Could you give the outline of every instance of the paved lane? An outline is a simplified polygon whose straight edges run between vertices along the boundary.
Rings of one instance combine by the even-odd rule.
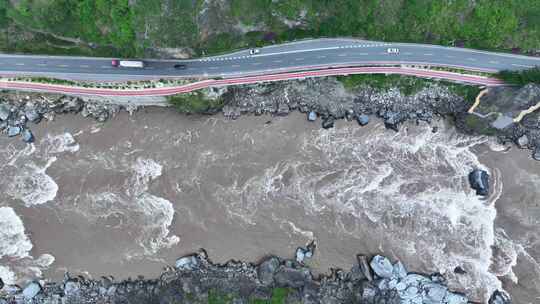
[[[317,39],[261,48],[261,53],[251,56],[247,50],[224,55],[183,61],[165,60],[145,60],[147,66],[143,69],[129,68],[115,68],[110,65],[111,58],[100,58],[41,56],[31,56],[0,54],[0,74],[39,75],[76,79],[101,80],[112,80],[163,77],[234,77],[319,68],[350,66],[408,64],[449,66],[493,72],[504,69],[517,70],[529,68],[540,65],[540,58],[501,53],[497,53],[458,48],[424,45],[396,43],[386,43],[347,39]],[[172,67],[179,62],[188,65],[186,70],[177,70]],[[387,54],[387,48],[394,47],[401,49],[399,54]]]

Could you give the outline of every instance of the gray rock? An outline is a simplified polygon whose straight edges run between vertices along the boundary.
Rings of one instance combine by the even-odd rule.
[[[13,137],[16,136],[20,134],[22,130],[21,127],[17,126],[9,126],[8,129],[8,135],[9,137]]]
[[[315,121],[317,118],[317,116],[316,112],[312,111],[309,112],[307,117],[308,121]]]
[[[303,263],[305,258],[305,249],[304,249],[300,247],[298,248],[297,248],[295,256],[296,261],[300,263]]]
[[[373,281],[373,277],[371,272],[371,268],[369,266],[367,259],[367,257],[363,255],[357,255],[357,259],[359,266],[359,267],[363,274],[370,282]]]
[[[439,284],[429,284],[423,287],[426,292],[424,299],[424,303],[427,304],[439,304],[443,302],[443,301],[447,296],[448,291],[446,287]]]
[[[529,140],[526,134],[525,134],[521,136],[516,140],[516,144],[517,144],[519,148],[527,148],[528,144],[529,144]]]
[[[35,282],[32,282],[26,286],[22,292],[23,296],[27,299],[31,299],[35,297],[41,290],[41,287],[39,283]]]
[[[274,280],[273,277],[274,274],[280,265],[279,259],[276,257],[270,257],[259,265],[257,269],[257,272],[259,279],[263,285],[267,286],[272,284]]]
[[[490,298],[488,303],[491,304],[511,304],[511,300],[510,296],[506,293],[498,290],[496,290],[492,295]]]
[[[334,126],[334,118],[332,117],[328,117],[324,119],[322,123],[322,127],[325,129],[333,128]]]
[[[186,256],[178,259],[175,264],[176,268],[182,270],[192,270],[197,268],[199,264],[198,259],[193,255],[189,255],[191,256]]]
[[[463,295],[455,293],[451,293],[449,292],[446,297],[443,303],[448,304],[466,304],[468,303],[468,299]]]
[[[8,119],[11,113],[10,109],[4,104],[0,104],[0,120],[5,121]]]
[[[64,293],[69,296],[72,295],[76,295],[79,293],[80,289],[80,285],[78,282],[74,281],[67,281],[64,286]]]
[[[540,146],[537,145],[534,150],[532,156],[533,159],[539,161],[540,161]]]
[[[403,264],[399,261],[393,265],[392,276],[395,278],[397,278],[401,279],[407,276],[407,271]]]
[[[382,278],[391,278],[393,273],[393,267],[390,261],[385,257],[378,255],[372,258],[370,265],[376,275]]]
[[[369,116],[364,114],[360,114],[362,115],[358,115],[356,118],[359,125],[364,126],[368,124],[369,122]]]
[[[41,117],[40,115],[35,108],[31,108],[25,111],[25,116],[28,120],[28,121],[36,123],[39,122],[39,121]]]
[[[34,141],[34,137],[32,133],[29,129],[24,129],[22,132],[22,138],[24,142],[29,143],[33,142]]]
[[[475,189],[477,195],[481,195],[484,196],[488,195],[489,189],[489,176],[486,171],[478,169],[474,169],[469,175],[469,181],[471,188]]]
[[[0,277],[0,290],[4,287],[4,283],[2,279]]]
[[[274,279],[277,286],[282,287],[286,287],[299,288],[305,285],[310,278],[310,277],[305,274],[302,270],[289,268],[287,267],[281,266],[274,275]]]

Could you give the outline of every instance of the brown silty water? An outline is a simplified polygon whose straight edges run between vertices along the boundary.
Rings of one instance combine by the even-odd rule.
[[[25,230],[12,232],[19,241],[7,243],[6,248],[27,247],[16,255],[4,248],[2,262],[15,281],[38,275],[59,280],[66,270],[91,276],[112,275],[118,278],[141,275],[154,276],[181,255],[205,248],[213,260],[222,262],[232,258],[253,261],[269,254],[291,256],[296,247],[316,239],[318,251],[310,263],[316,271],[325,272],[331,267],[348,268],[353,264],[357,253],[372,254],[381,253],[404,262],[410,271],[443,273],[452,288],[463,291],[479,301],[501,284],[523,303],[534,300],[540,289],[537,284],[539,251],[537,236],[539,231],[536,181],[539,168],[525,151],[496,152],[489,150],[486,138],[462,136],[443,122],[437,122],[440,131],[433,133],[432,126],[408,124],[398,133],[387,130],[378,122],[359,128],[356,123],[340,121],[334,129],[324,130],[297,113],[286,117],[248,116],[232,121],[216,116],[182,116],[169,109],[147,109],[130,116],[124,112],[104,124],[69,115],[35,126],[36,144],[26,146],[17,139],[0,138],[1,175],[10,177],[0,182],[0,189],[5,196],[0,205],[13,210]],[[467,172],[476,167],[488,169],[494,182],[492,194],[486,200],[476,196],[467,183]],[[467,274],[455,274],[454,269],[459,265]],[[510,267],[517,258],[517,267]]]

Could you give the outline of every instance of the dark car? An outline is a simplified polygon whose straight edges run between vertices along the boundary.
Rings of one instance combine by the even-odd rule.
[[[183,70],[187,68],[188,67],[184,64],[176,64],[175,63],[174,68],[177,69]]]

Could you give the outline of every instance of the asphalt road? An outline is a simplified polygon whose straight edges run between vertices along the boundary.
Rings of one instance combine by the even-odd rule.
[[[163,77],[224,77],[224,78],[333,67],[376,65],[408,64],[449,66],[486,71],[496,71],[505,69],[518,70],[540,66],[540,58],[517,55],[429,45],[375,42],[349,39],[316,39],[261,48],[260,54],[252,55],[246,50],[225,55],[189,60],[145,60],[146,65],[145,69],[129,68],[116,68],[111,66],[111,58],[99,58],[55,56],[18,55],[0,54],[0,75],[38,75],[61,78],[95,80],[121,80]],[[387,54],[387,48],[400,48],[400,54]],[[176,70],[173,66],[178,63],[186,64],[186,70]]]

